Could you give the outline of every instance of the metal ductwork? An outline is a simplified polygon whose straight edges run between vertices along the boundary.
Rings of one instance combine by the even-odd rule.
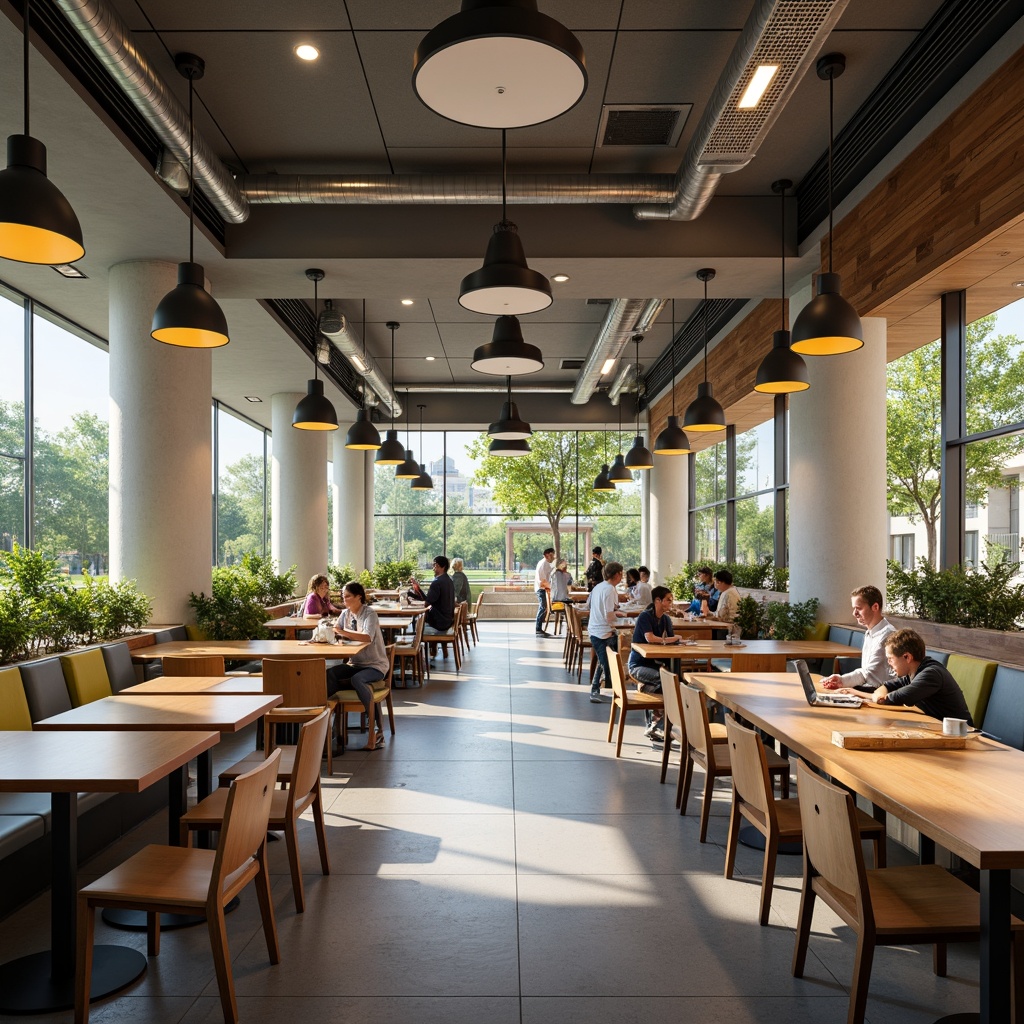
[[[612,302],[578,376],[571,398],[572,404],[586,404],[597,388],[602,375],[601,370],[607,359],[618,359],[624,347],[636,333],[644,334],[649,330],[668,301],[663,299],[617,299]]]
[[[187,166],[188,160],[189,123],[187,111],[170,90],[132,40],[131,31],[119,15],[99,0],[55,0],[56,4],[86,44],[177,160]],[[194,179],[225,220],[232,223],[243,223],[249,215],[248,202],[239,190],[230,171],[222,163],[201,135],[194,134],[193,171]]]
[[[465,384],[450,383],[405,384],[401,386],[402,393],[446,393],[469,394],[507,394],[507,385],[479,383]],[[567,394],[573,391],[572,385],[564,384],[531,384],[522,382],[524,378],[516,377],[517,383],[514,390],[516,396],[524,394]]]
[[[722,175],[741,169],[751,161],[847,5],[848,0],[759,0],[749,17],[695,131],[677,175],[675,196],[667,206],[636,206],[634,216],[641,220],[693,220],[704,211],[714,194]],[[758,67],[772,65],[778,68],[760,102],[754,109],[740,110],[737,104]]]
[[[608,394],[609,401],[613,406],[618,404],[624,391],[629,391],[631,386],[635,387],[637,364],[627,361],[621,367],[609,389]]]
[[[402,403],[386,379],[379,371],[372,358],[368,355],[364,358],[362,341],[353,334],[348,319],[336,310],[332,309],[322,312],[317,326],[319,332],[329,337],[333,344],[363,378],[365,383],[379,398],[382,404],[387,410],[389,417],[400,418],[403,412]],[[366,366],[364,370],[359,369],[361,365]]]

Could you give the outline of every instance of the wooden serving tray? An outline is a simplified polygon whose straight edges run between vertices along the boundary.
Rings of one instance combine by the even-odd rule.
[[[846,732],[832,731],[832,744],[847,749],[886,750],[919,749],[965,749],[967,736],[947,736],[940,732],[925,729],[902,728],[898,729]]]

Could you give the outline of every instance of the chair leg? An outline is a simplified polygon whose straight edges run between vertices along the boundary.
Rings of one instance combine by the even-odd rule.
[[[395,722],[392,698],[390,689],[385,700],[388,716],[389,726],[391,735],[395,735]]]
[[[874,937],[861,932],[858,936],[857,949],[855,958],[854,975],[852,981],[848,1014],[848,1024],[863,1024],[864,1020],[874,951]]]
[[[610,705],[607,738],[608,743],[612,742],[614,728],[615,716],[617,706],[617,702],[613,699]]]
[[[231,962],[227,939],[224,909],[218,904],[214,906],[207,905],[207,923],[223,1015],[226,1024],[238,1024],[239,1019],[233,981]]]
[[[297,822],[293,816],[289,816],[285,823],[285,837],[295,905],[297,913],[304,913],[304,891],[297,837]]]
[[[779,841],[778,832],[774,832],[766,838],[762,877],[762,886],[760,902],[760,926],[767,926],[769,921],[775,873],[776,871]]]
[[[623,704],[620,711],[617,734],[616,749],[616,758],[620,757],[624,736],[624,728],[626,723],[627,711],[627,706]]]
[[[160,914],[150,910],[147,914],[147,956],[154,957],[159,955],[161,934],[160,925]]]
[[[810,886],[807,864],[805,859],[804,874],[801,895],[792,968],[792,976],[797,977],[803,977],[814,905],[816,897]]]
[[[685,764],[685,769],[681,772],[677,804],[680,811],[680,815],[685,815],[689,792],[692,780],[693,770],[693,759],[688,753],[684,753],[683,759]]]
[[[947,944],[943,942],[933,944],[933,973],[938,977],[947,977]]]
[[[323,876],[330,875],[330,866],[324,818],[321,786],[318,779],[316,787],[316,794],[312,806],[313,817],[322,871]]]
[[[704,792],[702,802],[700,822],[699,842],[704,843],[706,839],[714,788],[714,777],[706,770],[705,777]]]
[[[874,848],[874,868],[885,868],[887,859],[886,844],[886,834],[884,831],[876,836],[873,844]]]
[[[77,947],[75,985],[75,1024],[87,1024],[89,1017],[94,940],[95,910],[89,903],[86,896],[78,896],[76,943]]]
[[[280,961],[280,951],[272,898],[270,878],[266,849],[267,844],[265,839],[257,853],[257,861],[260,867],[259,872],[254,880],[270,963],[277,965]]]
[[[724,868],[724,877],[732,880],[734,873],[737,844],[741,818],[738,796],[734,788],[732,802]]]
[[[666,716],[664,720],[664,737],[660,779],[660,784],[664,784],[667,775],[667,771],[670,755],[672,739],[672,724]]]

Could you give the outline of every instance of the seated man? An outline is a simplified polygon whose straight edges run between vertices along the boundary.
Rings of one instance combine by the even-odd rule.
[[[673,599],[672,593],[667,587],[659,586],[652,589],[653,608],[645,609],[637,618],[633,634],[633,643],[645,643],[655,645],[679,644],[680,638],[675,636],[669,615]],[[630,673],[636,681],[641,692],[655,694],[662,693],[659,661],[644,657],[633,647],[630,652],[628,667]],[[656,740],[664,739],[660,731],[662,715],[647,710],[645,714],[647,718],[646,736]]]
[[[733,584],[733,576],[729,570],[721,569],[714,574],[713,581],[718,594],[716,609],[711,610],[709,601],[709,620],[730,623],[735,620],[740,598],[739,592]]]
[[[846,687],[867,692],[873,692],[892,678],[886,659],[885,640],[896,629],[882,614],[882,595],[878,588],[869,585],[857,588],[851,594],[851,603],[854,620],[865,628],[865,633],[860,667],[844,674],[834,673],[822,679],[823,688],[831,690]]]
[[[965,719],[970,727],[974,724],[961,689],[954,678],[944,666],[926,655],[924,640],[912,629],[902,629],[889,634],[885,640],[886,658],[895,678],[876,688],[871,697],[879,705],[915,706],[928,715],[941,721],[945,717]]]
[[[694,597],[690,604],[689,611],[695,615],[700,614],[702,601],[707,599],[709,612],[715,612],[720,594],[713,584],[713,574],[711,569],[705,566],[697,570],[697,582],[694,589]]]
[[[445,555],[435,556],[432,566],[434,578],[425,594],[417,598],[426,602],[427,607],[423,632],[424,637],[434,635],[450,633],[454,621],[455,599],[454,583],[447,573],[449,561]],[[416,592],[423,593],[414,577],[410,581],[414,586]],[[436,645],[431,645],[431,656],[436,658]]]

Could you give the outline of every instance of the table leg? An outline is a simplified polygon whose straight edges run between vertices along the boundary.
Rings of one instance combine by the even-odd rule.
[[[935,864],[935,841],[921,833],[919,836],[919,864]]]
[[[197,797],[200,802],[212,793],[212,758],[211,749],[199,753],[197,760]],[[196,837],[197,847],[205,849],[210,849],[210,836],[208,831],[200,831]]]
[[[981,870],[981,891],[980,991],[982,1024],[1008,1024],[1010,1017],[1011,959],[1010,900],[1010,874],[1008,870],[989,870]]]

